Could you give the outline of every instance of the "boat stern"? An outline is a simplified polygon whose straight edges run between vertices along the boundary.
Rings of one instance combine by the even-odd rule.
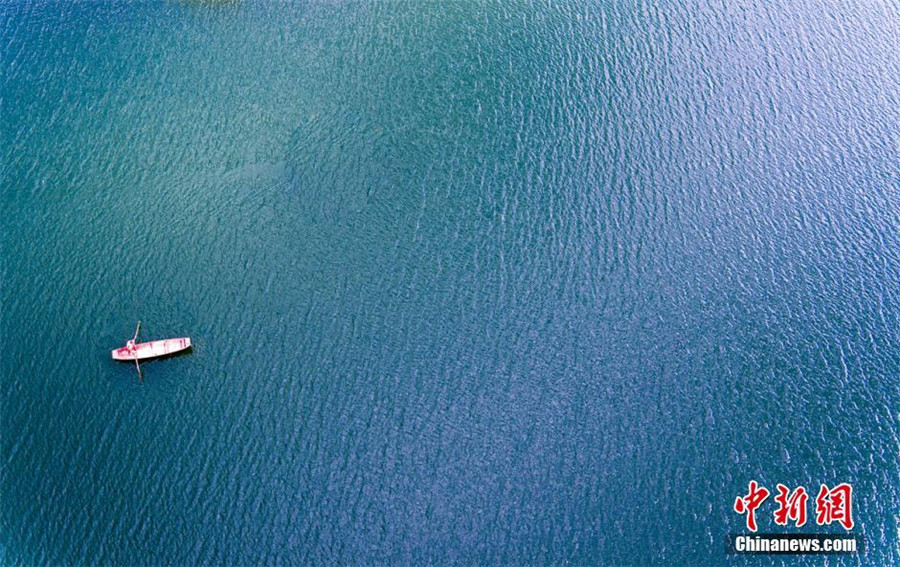
[[[121,347],[123,348],[113,349],[111,352],[112,359],[117,360],[133,360],[134,358],[132,354],[126,347]]]

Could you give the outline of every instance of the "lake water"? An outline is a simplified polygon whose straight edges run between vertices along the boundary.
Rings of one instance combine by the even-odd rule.
[[[865,556],[832,557],[828,564],[899,564],[900,410],[900,14],[894,2],[665,0],[661,2],[183,2],[111,3],[7,2],[0,6],[2,25],[0,429],[0,564],[329,565],[820,564],[823,559],[726,556],[725,535],[746,530],[731,506],[751,481],[806,487],[814,500],[819,484],[852,483],[856,528],[869,545]],[[191,335],[193,353],[143,365],[143,385],[132,366],[111,361],[108,352],[130,338],[139,319],[144,340]],[[766,506],[759,511],[762,531],[778,531]]]

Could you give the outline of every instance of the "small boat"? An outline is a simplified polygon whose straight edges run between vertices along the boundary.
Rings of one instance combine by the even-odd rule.
[[[134,361],[137,366],[139,376],[142,381],[142,376],[138,360],[141,360],[165,356],[189,349],[191,346],[191,339],[187,337],[160,340],[142,343],[135,343],[140,329],[140,320],[137,327],[133,340],[127,341],[125,346],[111,351],[112,358],[121,361]]]
[[[140,343],[136,343],[133,341],[128,341],[125,346],[112,351],[112,359],[123,361],[140,360],[163,356],[185,350],[191,346],[191,339],[186,337]]]

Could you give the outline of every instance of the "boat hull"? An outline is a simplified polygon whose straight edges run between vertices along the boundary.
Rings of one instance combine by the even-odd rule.
[[[133,352],[126,347],[115,349],[111,351],[112,358],[116,360],[128,361],[149,359],[168,355],[183,351],[191,347],[191,341],[189,337],[183,337],[181,338],[168,339],[136,344],[135,343]]]

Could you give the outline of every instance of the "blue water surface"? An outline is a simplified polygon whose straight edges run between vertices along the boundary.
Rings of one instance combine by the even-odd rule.
[[[0,564],[27,565],[898,565],[900,357],[900,11],[896,2],[833,0],[696,0],[573,2],[375,2],[6,2],[1,5],[0,234]],[[732,505],[751,480],[808,488],[848,481],[854,487],[854,532],[868,542],[865,555],[823,558],[727,556],[726,535],[746,531]],[[111,362],[108,351],[129,339],[138,319],[145,339],[191,335],[193,353],[144,365],[141,384],[132,365]],[[774,526],[772,499],[759,510],[762,531],[801,531]]]

